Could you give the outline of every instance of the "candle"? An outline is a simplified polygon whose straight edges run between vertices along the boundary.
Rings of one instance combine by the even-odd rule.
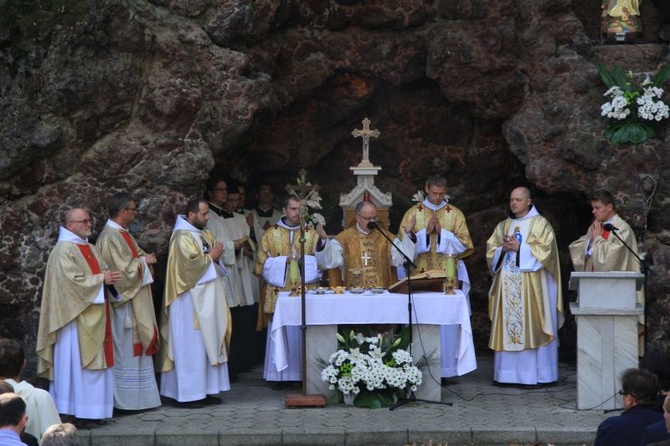
[[[455,257],[450,255],[451,256],[447,256],[446,261],[446,277],[452,279],[450,278],[455,278]]]
[[[290,260],[289,265],[289,280],[291,283],[295,283],[299,282],[300,278],[299,273],[299,268],[297,260]]]

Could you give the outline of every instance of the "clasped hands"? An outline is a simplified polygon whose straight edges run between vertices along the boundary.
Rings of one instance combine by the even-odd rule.
[[[597,237],[603,235],[604,231],[604,229],[600,221],[596,220],[594,220],[587,232],[587,234],[591,243]]]
[[[438,234],[442,233],[441,232],[441,226],[439,218],[437,213],[434,213],[430,218],[426,226],[426,233],[429,235],[433,233]]]
[[[520,247],[520,243],[516,237],[512,235],[512,236],[508,235],[504,235],[503,239],[503,243],[502,246],[504,251],[511,251],[518,252]]]
[[[218,262],[221,258],[223,254],[224,250],[224,245],[220,242],[218,242],[210,249],[209,254],[214,262]]]

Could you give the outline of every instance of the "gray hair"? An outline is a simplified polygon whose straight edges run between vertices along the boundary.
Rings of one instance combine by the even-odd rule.
[[[70,423],[58,423],[60,424],[55,424],[46,429],[40,441],[40,445],[45,446],[80,446],[80,441],[78,436],[76,427]]]

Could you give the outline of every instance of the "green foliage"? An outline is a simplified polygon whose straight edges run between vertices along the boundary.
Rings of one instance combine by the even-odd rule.
[[[627,142],[630,142],[635,144],[643,142],[650,138],[654,135],[654,130],[649,124],[640,122],[624,122],[609,125],[604,133],[606,139],[614,144],[619,144]]]
[[[380,389],[373,391],[365,391],[356,396],[353,406],[374,409],[384,408],[391,406],[395,401],[395,393],[396,389],[390,388],[392,389]]]

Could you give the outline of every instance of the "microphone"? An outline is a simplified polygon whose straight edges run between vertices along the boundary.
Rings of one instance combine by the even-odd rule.
[[[607,231],[618,231],[618,228],[613,225],[609,223],[607,223],[603,225],[603,228]]]
[[[367,229],[372,230],[377,229],[381,233],[384,238],[390,242],[392,246],[396,248],[396,249],[401,255],[405,259],[406,263],[410,265],[416,269],[416,265],[412,261],[402,250],[398,248],[394,242],[379,225],[378,222],[369,221],[367,224]],[[408,268],[407,273],[409,277],[409,270]]]

